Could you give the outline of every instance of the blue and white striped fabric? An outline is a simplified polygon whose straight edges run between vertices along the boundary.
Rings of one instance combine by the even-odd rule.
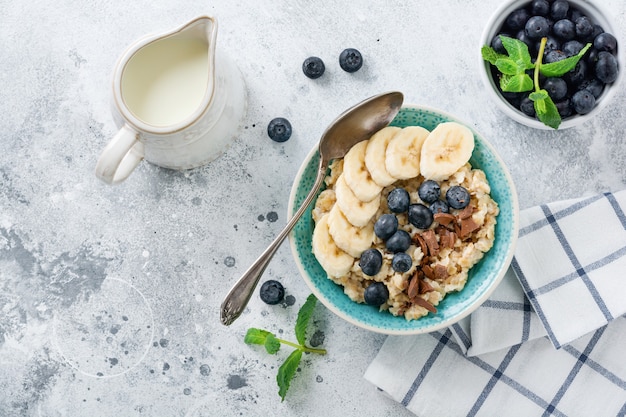
[[[514,260],[502,283],[485,303],[470,316],[445,331],[411,337],[389,336],[364,377],[419,416],[471,416],[475,415],[540,416],[626,416],[626,215],[626,191],[558,202],[525,210],[520,213],[520,234]]]

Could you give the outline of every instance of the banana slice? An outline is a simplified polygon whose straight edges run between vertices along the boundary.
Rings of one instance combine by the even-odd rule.
[[[365,164],[365,155],[368,142],[367,140],[358,143],[352,147],[344,157],[343,173],[345,181],[359,200],[366,202],[372,201],[374,198],[378,197],[383,187],[377,184],[372,178]]]
[[[312,238],[312,250],[319,263],[329,276],[336,278],[346,275],[350,270],[354,262],[354,258],[338,248],[333,239],[329,233],[328,220],[329,214],[324,214],[318,221],[315,226]]]
[[[395,135],[389,143],[387,147],[385,161],[386,170],[389,174],[397,179],[409,179],[417,177],[420,173],[420,158],[422,146],[427,137],[431,133],[426,129],[419,126],[407,126]]]
[[[368,223],[367,225],[361,228],[353,226],[347,219],[337,204],[335,205],[328,214],[328,225],[329,233],[337,246],[339,248],[354,258],[358,258],[365,250],[370,248],[374,239],[374,231],[373,222]]]
[[[375,198],[369,202],[363,202],[356,197],[345,181],[343,174],[337,178],[334,188],[336,199],[336,203],[347,219],[351,224],[357,227],[361,227],[366,226],[377,212],[380,205],[380,198]]]
[[[469,161],[474,148],[474,136],[470,129],[456,122],[446,122],[438,125],[427,137],[422,146],[420,162],[420,169],[421,173],[425,178],[440,181],[446,179]]]
[[[377,132],[370,138],[366,148],[365,159],[366,166],[373,180],[382,187],[389,185],[397,180],[387,171],[385,163],[387,145],[396,134],[403,129],[396,127],[387,126]]]

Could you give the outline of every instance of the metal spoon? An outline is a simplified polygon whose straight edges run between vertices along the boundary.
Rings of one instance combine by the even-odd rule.
[[[318,171],[314,185],[300,207],[277,237],[235,284],[225,298],[221,306],[221,322],[225,325],[230,325],[240,316],[248,302],[260,278],[269,262],[284,239],[292,229],[314,198],[321,186],[325,177],[327,168],[331,160],[343,157],[354,144],[370,138],[377,131],[389,124],[397,114],[403,102],[403,94],[399,92],[390,92],[371,97],[349,109],[339,116],[324,132],[319,143],[319,151],[320,157]]]

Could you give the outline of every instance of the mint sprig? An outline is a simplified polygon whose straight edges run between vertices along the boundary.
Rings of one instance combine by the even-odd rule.
[[[317,300],[315,296],[311,294],[299,310],[295,327],[295,333],[298,343],[292,342],[278,338],[272,333],[264,329],[252,328],[248,329],[244,339],[245,344],[250,344],[263,345],[269,354],[276,354],[282,345],[287,345],[295,348],[279,368],[276,379],[279,389],[279,395],[283,402],[290,385],[291,381],[296,373],[303,354],[304,353],[315,353],[323,355],[327,353],[325,349],[319,349],[306,346],[306,335],[309,322],[314,310]]]
[[[527,45],[519,40],[499,35],[507,54],[500,54],[491,47],[486,45],[481,48],[481,54],[484,60],[496,67],[500,73],[499,85],[502,91],[517,93],[536,90],[528,96],[533,102],[537,117],[546,125],[557,130],[561,122],[561,117],[549,93],[539,85],[539,74],[549,77],[559,77],[572,70],[591,46],[590,42],[576,55],[553,63],[543,64],[542,60],[547,38],[542,38],[537,58],[533,64]],[[528,71],[534,69],[533,79],[528,75]]]

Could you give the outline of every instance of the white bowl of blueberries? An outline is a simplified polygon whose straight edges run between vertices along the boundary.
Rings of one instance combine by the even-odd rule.
[[[606,12],[597,4],[582,0],[510,0],[501,6],[490,19],[481,38],[481,77],[497,106],[512,119],[524,125],[539,129],[566,129],[586,122],[610,103],[624,77],[625,57],[618,44],[615,28]]]

